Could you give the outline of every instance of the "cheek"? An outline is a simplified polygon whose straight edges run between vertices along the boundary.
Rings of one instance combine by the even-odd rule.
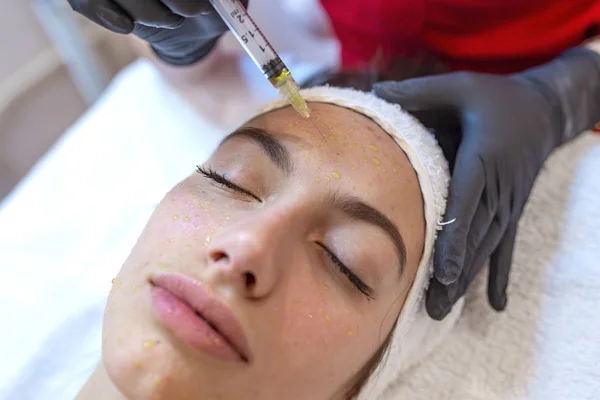
[[[349,304],[341,300],[336,288],[326,280],[312,279],[303,283],[297,282],[292,286],[286,287],[286,301],[282,301],[283,307],[277,313],[280,326],[275,328],[280,338],[275,347],[271,345],[269,351],[274,352],[298,376],[310,381],[329,380],[340,383],[344,381],[363,366],[379,346],[379,328],[381,324],[374,315],[368,312],[358,311]]]
[[[233,213],[226,207],[218,207],[214,199],[200,196],[189,189],[178,186],[166,196],[152,216],[118,275],[114,280],[105,312],[118,314],[125,304],[136,306],[139,298],[144,296],[148,285],[146,280],[148,272],[175,271],[184,273],[203,264],[203,252],[215,233],[226,224]]]
[[[216,197],[200,190],[195,191],[193,186],[180,184],[165,197],[150,220],[136,248],[140,246],[149,250],[153,249],[160,254],[167,254],[171,255],[181,253],[183,249],[201,249],[208,245],[217,231],[227,225],[231,219],[235,217],[235,209],[227,202],[219,201]],[[171,246],[174,250],[170,251]]]

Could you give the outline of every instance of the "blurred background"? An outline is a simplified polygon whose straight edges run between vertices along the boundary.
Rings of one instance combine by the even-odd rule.
[[[115,35],[94,26],[72,12],[67,2],[63,0],[3,0],[3,10],[0,14],[0,202],[36,162],[65,131],[98,97],[116,73],[133,61],[135,56],[126,37]]]

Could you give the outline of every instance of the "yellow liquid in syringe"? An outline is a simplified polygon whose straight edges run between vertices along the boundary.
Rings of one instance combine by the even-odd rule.
[[[291,75],[290,71],[285,67],[277,74],[268,79],[273,86],[280,94],[284,98],[290,103],[297,112],[305,118],[310,118],[310,111],[306,102],[299,93],[300,88]]]
[[[306,102],[299,93],[299,87],[291,75],[290,71],[284,66],[280,73],[269,78],[270,83],[277,89],[281,96],[285,98],[301,116],[307,119],[310,117],[310,110]],[[326,137],[311,118],[310,121],[315,129],[325,141]]]

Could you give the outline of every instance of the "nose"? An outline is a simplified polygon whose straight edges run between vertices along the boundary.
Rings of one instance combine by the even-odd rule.
[[[222,231],[216,234],[207,247],[208,267],[217,284],[231,285],[242,295],[248,298],[258,299],[268,296],[276,287],[282,276],[285,266],[292,262],[293,242],[299,243],[293,239],[294,233],[289,220],[275,218],[271,216],[254,218],[243,223],[232,226],[226,231]]]

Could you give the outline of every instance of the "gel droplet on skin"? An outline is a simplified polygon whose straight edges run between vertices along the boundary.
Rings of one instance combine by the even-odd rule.
[[[333,171],[331,174],[333,178],[334,179],[338,180],[342,177],[341,176],[338,172]]]
[[[212,204],[214,202],[211,200],[205,200],[205,202],[204,203],[208,205]]]
[[[185,218],[184,216],[184,221],[187,222],[191,221],[190,220],[190,218],[186,216]]]
[[[347,336],[351,336],[353,335],[353,331],[351,329],[347,329],[346,334],[347,332]]]
[[[174,220],[172,221],[176,221],[180,218],[179,217],[176,213],[175,215],[173,215],[172,219]]]
[[[122,282],[118,282],[116,285],[116,289],[120,289],[122,285]]]
[[[158,269],[162,270],[166,270],[170,269],[170,265],[166,263],[159,263],[157,266]]]
[[[135,293],[137,291],[138,287],[138,285],[134,285],[131,290],[131,293]]]
[[[331,318],[327,315],[326,314],[325,319],[327,322],[331,322]]]
[[[160,377],[155,377],[154,382],[154,386],[159,386],[162,382],[162,378]]]
[[[373,164],[377,165],[378,166],[380,165],[380,161],[379,159],[375,157],[375,158],[372,159]]]
[[[116,278],[114,278],[111,280],[111,284],[114,284],[116,280]]]
[[[154,348],[156,343],[154,341],[150,340],[145,340],[143,343],[143,349],[146,351],[148,351]]]
[[[328,182],[330,181],[330,178],[329,177],[325,177],[325,181]]]
[[[321,178],[320,177],[316,177],[315,180],[317,182],[321,182]]]
[[[366,146],[372,150],[372,151],[377,152],[379,151],[377,150],[379,150],[377,146],[369,144],[369,145]]]

